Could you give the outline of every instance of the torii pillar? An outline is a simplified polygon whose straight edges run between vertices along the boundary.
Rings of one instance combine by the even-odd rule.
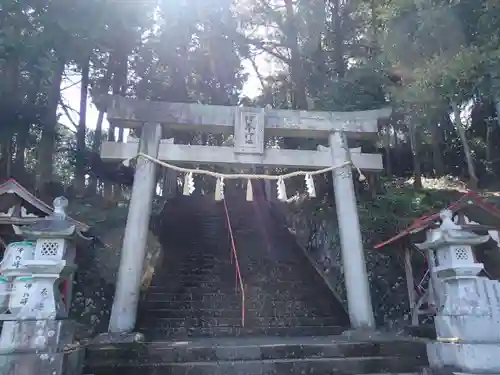
[[[332,170],[335,199],[340,236],[342,260],[344,268],[345,285],[347,294],[348,312],[352,328],[374,329],[375,325],[364,252],[352,174],[352,164]],[[329,134],[329,142],[333,166],[339,165],[351,161],[350,153],[345,134],[339,130]]]
[[[135,327],[137,311],[140,293],[140,286],[145,256],[154,189],[156,184],[155,164],[149,161],[139,157],[135,173],[123,244],[115,293],[108,331],[112,333],[119,333],[132,332]],[[145,123],[142,129],[139,152],[157,158],[161,137],[161,125],[156,123]]]

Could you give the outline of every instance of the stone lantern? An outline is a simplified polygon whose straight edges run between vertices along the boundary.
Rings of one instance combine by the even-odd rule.
[[[443,210],[440,215],[442,223],[438,228],[428,230],[426,242],[415,245],[422,250],[430,250],[435,254],[436,266],[433,271],[442,284],[444,289],[442,294],[444,298],[435,318],[435,323],[438,342],[428,344],[428,356],[431,367],[449,367],[461,372],[481,373],[500,372],[499,310],[498,299],[493,297],[500,292],[498,281],[477,276],[483,269],[483,263],[476,263],[472,247],[489,241],[489,235],[477,235],[473,230],[487,231],[479,225],[459,225],[453,222],[451,210]]]
[[[30,289],[22,297],[21,307],[14,312],[12,299],[20,293],[13,291],[9,307],[11,317],[4,321],[0,337],[0,373],[17,375],[34,374],[50,374],[57,375],[64,374],[70,360],[79,366],[83,353],[82,349],[68,350],[68,346],[74,344],[74,323],[67,318],[68,313],[66,305],[63,303],[59,289],[62,280],[71,280],[75,267],[74,263],[76,249],[73,243],[77,232],[74,222],[66,216],[67,198],[59,197],[54,200],[54,212],[47,217],[36,221],[32,224],[21,227],[13,226],[16,234],[33,243],[30,255],[20,259],[17,249],[11,251],[12,256],[7,258],[5,275],[16,279],[29,277]],[[8,272],[12,258],[19,262],[19,276]]]
[[[14,227],[16,234],[20,235],[27,239],[35,241],[35,246],[33,259],[26,259],[21,262],[24,269],[31,277],[32,287],[28,300],[17,316],[21,319],[51,319],[67,317],[68,312],[65,304],[63,303],[59,289],[61,281],[70,279],[75,269],[74,263],[76,250],[72,240],[76,234],[76,225],[69,221],[65,211],[68,204],[67,198],[62,197],[54,199],[54,211],[52,215],[31,225],[23,227]]]

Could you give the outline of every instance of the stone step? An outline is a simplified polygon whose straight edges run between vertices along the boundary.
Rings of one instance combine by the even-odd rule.
[[[406,373],[418,372],[421,367],[427,366],[425,344],[410,342],[338,342],[328,337],[313,339],[309,337],[275,339],[271,338],[257,339],[211,339],[191,341],[181,343],[169,342],[154,342],[143,344],[125,344],[103,347],[92,346],[87,349],[86,372],[98,375],[103,374],[109,375],[114,367],[122,375],[135,374],[132,369],[148,371],[154,368],[159,372],[144,372],[151,374],[239,374],[243,375],[260,374],[319,374],[323,375],[340,374]]]
[[[162,374],[169,375],[269,375],[301,375],[305,374],[312,375],[351,375],[369,374],[375,372],[381,374],[393,373],[397,374],[420,371],[420,360],[408,359],[370,357],[358,359],[321,358],[297,360],[291,359],[269,360],[237,361],[199,362],[171,363],[167,364],[149,363],[143,366],[121,366],[113,371],[117,372],[110,372],[110,364],[104,364],[97,366],[91,370],[94,375],[110,375],[114,374],[127,375],[158,375]]]
[[[198,308],[202,306],[215,309],[238,308],[242,305],[242,295],[238,293],[204,294],[198,293],[150,294],[143,300],[141,306],[149,308],[169,308],[176,309],[190,308],[194,306]],[[303,299],[296,295],[291,298],[267,295],[246,293],[244,302],[246,307],[250,309],[273,309],[277,311],[290,311],[304,309],[311,309],[311,311],[323,311],[338,310],[337,301],[325,299],[315,301],[314,298]]]
[[[178,313],[187,312],[195,310],[201,310],[205,311],[209,314],[213,312],[216,316],[220,316],[218,312],[231,311],[241,311],[241,299],[222,303],[205,304],[198,301],[193,302],[181,301],[150,302],[142,304],[149,312],[164,311],[165,313],[172,312]],[[278,315],[284,312],[296,314],[295,316],[303,314],[305,316],[320,316],[329,310],[327,308],[309,307],[303,301],[293,302],[285,301],[287,302],[280,301],[273,304],[264,302],[250,301],[245,301],[246,312],[259,312],[271,308],[275,310]]]
[[[198,289],[202,288],[206,293],[225,291],[230,290],[234,284],[236,280],[235,274],[224,277],[224,279],[214,276],[214,279],[209,277],[203,278],[191,278],[187,277],[173,278],[161,281],[161,284],[151,285],[148,290],[148,294],[155,293],[171,292],[171,286],[174,285],[182,287],[186,289]],[[302,281],[290,281],[268,280],[266,283],[266,278],[254,280],[256,279],[249,280],[242,275],[243,283],[247,285],[246,281],[250,284],[245,290],[255,290],[264,285],[268,290],[271,286],[280,291],[287,290],[296,294],[309,295],[311,290],[310,287],[310,283]]]
[[[223,292],[210,292],[200,291],[193,287],[190,292],[189,290],[179,293],[149,293],[144,300],[145,303],[156,302],[168,303],[173,302],[185,302],[202,301],[208,304],[220,302],[229,304],[234,303],[241,303],[242,296],[240,291],[232,288]],[[279,306],[289,306],[291,307],[302,304],[305,306],[313,305],[320,306],[330,306],[336,303],[333,296],[327,298],[312,292],[307,297],[307,299],[299,298],[298,293],[283,293],[279,294],[259,293],[251,293],[251,290],[246,289],[245,299],[248,306],[267,304]]]
[[[413,357],[425,360],[426,353],[425,344],[418,342],[406,341],[362,342],[340,340],[334,336],[315,339],[310,337],[298,337],[290,339],[255,338],[243,339],[199,339],[184,343],[178,343],[170,341],[159,341],[143,343],[123,344],[116,346],[105,347],[93,346],[89,347],[90,359],[94,361],[110,359],[134,360],[146,356],[167,362],[185,362],[239,360],[297,359],[314,358],[349,358],[372,357]]]
[[[215,318],[219,317],[228,318],[240,318],[242,309],[240,305],[208,305],[194,304],[187,308],[172,308],[171,304],[164,309],[157,309],[149,307],[145,311],[141,313],[141,316],[146,316],[150,319],[172,318],[183,318],[187,320],[192,316],[201,316],[209,318],[211,317]],[[265,306],[246,306],[244,310],[247,317],[274,317],[277,319],[297,319],[306,318],[310,319],[315,318],[331,318],[335,316],[337,312],[333,309],[321,309],[323,310],[285,308],[281,309]]]
[[[255,327],[279,327],[283,328],[290,327],[313,327],[334,326],[338,325],[338,319],[334,317],[321,317],[291,316],[287,317],[245,314],[245,325],[250,328]],[[238,327],[242,325],[241,315],[236,317],[229,317],[225,316],[217,317],[209,317],[205,316],[200,312],[193,312],[192,314],[188,314],[184,317],[179,318],[164,316],[155,316],[155,328],[184,327],[182,326],[197,328],[224,327]],[[149,313],[143,315],[148,318],[152,318]]]
[[[337,325],[331,326],[316,326],[272,327],[259,326],[249,327],[241,327],[241,320],[238,325],[233,327],[225,327],[227,326],[205,328],[187,327],[172,327],[168,328],[156,327],[149,327],[139,328],[139,331],[145,335],[146,339],[150,340],[155,339],[185,340],[195,338],[223,338],[256,337],[286,337],[321,336],[340,335],[346,328]]]
[[[191,316],[201,316],[209,318],[231,318],[240,319],[242,312],[241,308],[224,309],[218,308],[206,308],[206,307],[194,304],[191,308],[181,309],[174,309],[170,308],[160,309],[155,309],[150,307],[145,315],[149,318],[179,318],[187,319]],[[301,319],[306,318],[310,319],[315,318],[332,318],[332,316],[322,311],[314,312],[310,310],[306,311],[297,309],[298,310],[272,311],[273,315],[266,315],[270,312],[257,309],[253,309],[245,308],[245,314],[248,318],[257,317],[261,317],[264,319],[271,319],[274,317],[277,319]]]

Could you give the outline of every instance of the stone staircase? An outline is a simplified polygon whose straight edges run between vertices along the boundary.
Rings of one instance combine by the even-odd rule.
[[[175,214],[175,222],[170,224],[175,231],[161,239],[165,249],[164,264],[158,267],[149,290],[140,307],[141,315],[137,326],[149,339],[235,336],[260,334],[265,335],[293,336],[338,334],[348,325],[348,319],[346,313],[308,261],[287,229],[270,216],[268,206],[242,200],[226,198],[242,277],[245,288],[245,327],[242,326],[242,296],[237,287],[235,262],[231,262],[230,245],[223,202],[215,202],[209,197],[197,197],[198,204],[183,205],[183,214]],[[175,257],[169,257],[167,252],[175,252]]]
[[[242,197],[226,196],[242,276],[245,287],[245,326],[241,320],[241,292],[236,289],[235,264],[231,262],[230,247],[223,202],[214,202],[212,197],[180,197],[170,202],[163,212],[161,224],[157,231],[164,249],[163,264],[157,266],[151,286],[141,301],[137,329],[145,334],[146,343],[107,345],[94,345],[87,348],[86,368],[84,373],[98,375],[228,375],[377,374],[415,374],[428,364],[423,341],[398,338],[354,338],[341,334],[349,324],[347,314],[309,262],[286,227],[276,218],[265,200],[246,202]]]

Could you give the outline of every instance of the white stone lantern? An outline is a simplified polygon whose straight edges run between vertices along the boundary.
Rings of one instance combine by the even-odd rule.
[[[465,229],[484,229],[479,226],[459,225],[452,221],[452,211],[446,210],[440,213],[442,223],[439,228],[427,231],[427,239],[424,243],[415,245],[420,249],[434,251],[437,265],[433,271],[442,283],[444,290],[444,302],[438,309],[435,319],[435,324],[438,341],[427,345],[428,360],[432,367],[448,367],[464,373],[500,373],[500,357],[498,307],[491,297],[500,291],[499,282],[477,276],[483,268],[483,264],[475,262],[472,246],[478,245],[489,241],[489,235],[479,235]]]
[[[434,250],[436,257],[436,265],[434,272],[444,285],[444,304],[438,308],[438,314],[435,319],[438,336],[443,337],[452,337],[462,339],[473,339],[478,333],[477,327],[464,323],[464,317],[471,321],[480,321],[484,316],[489,314],[489,308],[484,304],[480,303],[481,299],[477,292],[476,284],[477,276],[483,268],[483,263],[475,263],[472,247],[489,241],[489,235],[482,236],[463,230],[461,226],[454,223],[452,219],[452,211],[445,210],[440,213],[442,223],[439,228],[427,231],[427,239],[424,243],[415,245],[422,250]]]
[[[39,221],[32,225],[24,227],[14,227],[17,235],[36,240],[34,255],[33,259],[22,260],[22,265],[31,277],[32,286],[27,302],[18,313],[18,319],[53,319],[61,317],[66,317],[68,312],[62,301],[59,286],[61,280],[67,278],[74,270],[75,248],[71,240],[75,236],[76,230],[75,225],[68,220],[65,212],[68,202],[66,198],[61,197],[54,199],[54,213],[45,219]]]

